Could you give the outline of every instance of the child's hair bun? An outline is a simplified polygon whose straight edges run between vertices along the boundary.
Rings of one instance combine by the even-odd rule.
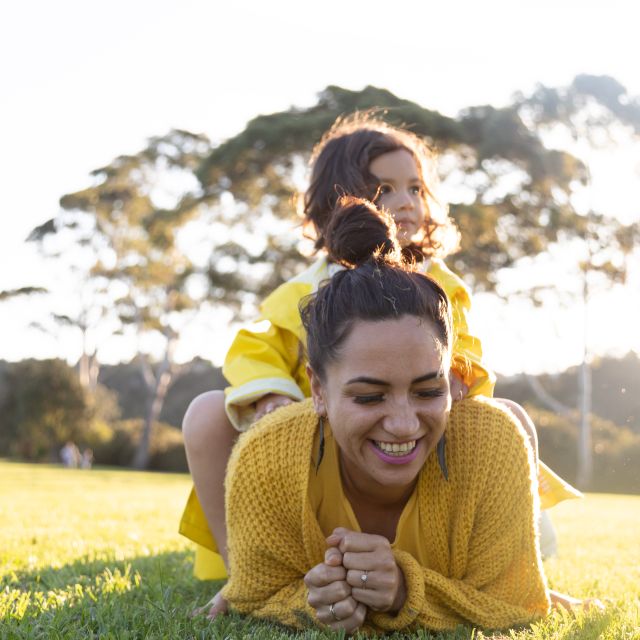
[[[401,250],[396,237],[396,226],[391,216],[379,209],[368,200],[351,196],[341,196],[337,202],[325,231],[325,243],[330,260],[348,267],[354,267],[362,264],[373,257],[377,259],[381,258],[388,262],[401,263]]]

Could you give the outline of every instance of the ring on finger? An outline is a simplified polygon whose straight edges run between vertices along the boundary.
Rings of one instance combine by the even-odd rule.
[[[329,608],[329,613],[331,614],[335,621],[341,621],[341,618],[338,617],[334,609],[335,603],[333,604],[331,604]]]
[[[360,577],[361,582],[361,586],[362,590],[367,588],[367,583],[369,570],[364,570]]]

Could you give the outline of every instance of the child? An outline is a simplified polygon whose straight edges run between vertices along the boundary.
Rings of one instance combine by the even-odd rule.
[[[368,114],[357,115],[338,120],[317,145],[311,157],[312,172],[310,185],[304,197],[305,220],[315,234],[317,251],[325,249],[325,232],[342,195],[368,199],[394,219],[404,256],[416,262],[416,268],[431,275],[446,291],[452,307],[455,333],[451,391],[454,400],[470,395],[492,395],[496,377],[483,365],[480,341],[469,332],[466,316],[470,306],[469,294],[462,282],[441,260],[457,248],[458,232],[434,194],[433,162],[427,145],[413,133],[387,124]],[[311,267],[273,292],[261,305],[261,321],[252,328],[238,333],[227,355],[223,371],[231,386],[224,392],[210,392],[195,399],[186,413],[183,426],[186,451],[196,490],[190,497],[180,528],[181,533],[210,549],[218,549],[221,555],[207,564],[202,550],[197,551],[196,576],[203,578],[223,578],[226,559],[226,532],[224,518],[223,482],[227,460],[238,431],[245,431],[257,419],[278,407],[308,397],[310,390],[300,347],[303,337],[298,305],[301,298],[315,291],[320,283],[342,268],[322,254]],[[542,506],[547,507],[564,498],[580,495],[541,466],[546,491],[542,496]],[[537,449],[535,429],[525,411],[513,402],[503,400],[527,429],[535,456]]]

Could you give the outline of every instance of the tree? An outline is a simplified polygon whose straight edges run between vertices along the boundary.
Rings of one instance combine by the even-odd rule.
[[[30,359],[12,365],[8,369],[3,383],[6,389],[0,412],[0,450],[30,460],[37,460],[55,455],[58,447],[68,440],[81,442],[93,417],[91,406],[73,371],[62,360],[47,360],[41,361]]]
[[[590,157],[599,149],[615,147],[617,134],[638,140],[640,136],[640,101],[630,96],[622,85],[610,76],[579,75],[568,87],[554,88],[539,86],[531,96],[519,98],[520,108],[530,122],[544,135],[563,135],[572,142],[573,153],[584,156],[584,163],[588,167]],[[573,297],[580,301],[584,310],[583,345],[583,358],[579,376],[579,427],[577,484],[584,489],[589,488],[593,474],[593,451],[591,433],[591,398],[592,390],[589,345],[588,341],[589,301],[594,292],[625,282],[630,262],[640,243],[640,223],[623,224],[611,216],[588,209],[582,216],[578,227],[580,244],[576,266],[579,286]],[[590,175],[586,174],[585,188],[590,189]]]
[[[23,296],[27,296],[37,294],[47,293],[46,289],[42,287],[37,287],[29,286],[27,287],[22,287],[18,289],[0,291],[0,301],[4,301],[13,299],[19,297]]]
[[[575,232],[576,215],[569,201],[572,184],[586,179],[586,170],[583,164],[568,153],[547,149],[537,135],[527,127],[520,116],[518,104],[500,110],[489,106],[466,109],[458,118],[450,118],[397,97],[386,90],[370,87],[358,92],[330,86],[320,93],[318,103],[305,110],[293,108],[289,111],[258,117],[248,123],[244,131],[213,149],[198,171],[205,201],[216,202],[231,194],[236,204],[251,212],[265,206],[275,218],[292,217],[291,203],[300,184],[299,176],[313,146],[338,116],[358,110],[377,108],[380,115],[392,123],[404,124],[425,137],[447,158],[450,167],[444,181],[460,183],[470,199],[452,203],[450,211],[463,231],[462,249],[455,257],[455,267],[480,289],[493,290],[498,269],[511,266],[521,257],[540,253],[563,232]]]
[[[159,415],[168,385],[175,370],[174,353],[176,341],[185,318],[197,310],[199,301],[190,289],[195,272],[192,261],[178,243],[178,232],[198,213],[199,201],[191,190],[180,185],[179,194],[172,199],[161,188],[171,180],[188,182],[189,172],[194,170],[209,145],[207,138],[182,131],[173,131],[165,136],[152,139],[144,150],[134,155],[118,157],[108,165],[92,172],[95,184],[81,191],[65,195],[60,200],[62,211],[57,217],[33,231],[31,237],[42,242],[48,236],[68,236],[75,247],[88,247],[92,257],[87,274],[89,280],[108,294],[122,331],[134,335],[140,344],[151,336],[161,345],[162,359],[154,368],[148,353],[139,353],[137,360],[147,385],[147,408],[145,424],[133,463],[136,468],[145,468],[148,461],[151,430]],[[159,206],[162,201],[168,202],[170,206]]]

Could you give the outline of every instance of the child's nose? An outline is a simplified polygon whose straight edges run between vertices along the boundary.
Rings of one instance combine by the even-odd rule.
[[[398,206],[397,204],[399,210],[409,210],[414,208],[415,204],[411,194],[408,192],[400,192],[398,195]]]

